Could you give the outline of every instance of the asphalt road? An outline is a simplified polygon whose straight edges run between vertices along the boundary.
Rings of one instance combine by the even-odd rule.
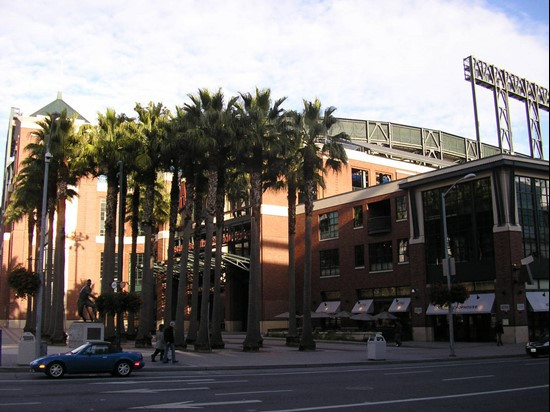
[[[416,410],[429,411],[549,411],[549,358],[535,359],[521,358],[402,364],[361,365],[344,367],[333,367],[220,371],[138,371],[128,378],[114,378],[109,375],[68,376],[55,382],[41,374],[19,373],[12,379],[0,380],[0,408],[3,412],[14,411],[98,411],[194,409],[210,411],[384,411],[392,412]]]

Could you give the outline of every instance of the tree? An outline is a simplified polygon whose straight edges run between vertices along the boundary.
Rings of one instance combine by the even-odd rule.
[[[67,112],[63,111],[59,118],[55,120],[55,128],[52,127],[54,122],[51,116],[44,121],[38,123],[41,129],[34,134],[39,144],[46,145],[46,138],[50,139],[49,145],[52,156],[50,163],[50,172],[56,188],[56,201],[57,219],[55,240],[54,275],[53,283],[50,342],[55,343],[65,342],[64,325],[65,311],[64,302],[65,248],[65,216],[66,202],[70,195],[69,185],[76,185],[81,178],[87,174],[86,163],[82,161],[81,153],[82,149],[82,143],[74,127],[74,118],[67,117]]]
[[[467,289],[461,284],[452,284],[450,291],[447,285],[444,285],[440,283],[435,283],[431,285],[429,295],[430,302],[435,305],[443,306],[447,306],[453,303],[464,303],[469,296]]]
[[[343,132],[333,136],[328,133],[336,121],[332,114],[336,110],[333,106],[325,109],[323,117],[321,117],[321,103],[317,98],[314,102],[304,101],[301,131],[302,139],[300,151],[300,156],[302,160],[302,172],[305,188],[305,243],[303,301],[303,328],[299,347],[301,351],[315,350],[315,343],[313,339],[311,320],[311,303],[312,225],[313,205],[317,183],[324,187],[322,176],[328,168],[338,172],[343,164],[347,163],[347,157],[342,143],[350,138]]]
[[[98,124],[92,129],[92,133],[85,133],[89,138],[85,153],[94,177],[105,176],[107,183],[106,208],[104,227],[104,245],[101,283],[101,293],[110,292],[115,275],[116,235],[116,215],[119,191],[118,164],[119,160],[129,165],[130,139],[124,124],[128,121],[125,114],[117,115],[114,109],[108,108],[104,114],[98,113]],[[113,319],[111,315],[107,320],[105,335],[111,338],[115,333]]]
[[[289,300],[289,311],[288,330],[286,340],[287,345],[296,346],[298,342],[296,300],[295,250],[296,228],[296,212],[297,196],[300,179],[300,169],[302,165],[299,151],[302,141],[301,126],[303,122],[303,117],[295,111],[286,111],[279,135],[279,150],[273,153],[274,156],[271,161],[274,166],[271,170],[273,174],[266,180],[266,185],[275,190],[287,189],[288,219],[288,278]]]
[[[153,323],[154,301],[154,291],[152,267],[153,260],[152,245],[152,232],[154,220],[154,201],[156,174],[160,170],[161,162],[161,146],[166,142],[166,129],[170,114],[168,110],[160,103],[154,104],[150,102],[146,108],[137,103],[135,109],[138,114],[138,122],[135,132],[141,142],[141,150],[136,157],[135,162],[139,178],[145,185],[144,219],[143,224],[145,239],[142,292],[142,299],[143,303],[140,310],[140,321],[136,338],[136,346],[150,346],[151,333],[155,329]]]
[[[243,346],[243,351],[258,351],[262,343],[259,320],[260,316],[260,279],[261,275],[260,256],[260,228],[262,193],[262,174],[266,166],[266,155],[277,134],[277,124],[280,120],[282,113],[281,105],[286,98],[279,99],[272,104],[271,99],[271,93],[269,89],[262,90],[256,89],[255,95],[248,93],[241,93],[242,105],[239,109],[240,120],[239,137],[235,143],[236,152],[239,160],[250,177],[251,219],[251,240],[247,331]]]
[[[40,232],[41,214],[37,206],[41,204],[42,196],[42,184],[43,162],[32,156],[37,153],[31,153],[29,157],[25,158],[22,163],[23,167],[20,172],[16,177],[15,185],[15,189],[11,196],[10,201],[6,209],[4,218],[6,223],[10,223],[22,220],[26,215],[28,226],[28,245],[27,270],[32,272],[34,228],[38,227],[37,233],[39,238]],[[27,299],[27,307],[26,320],[24,328],[25,331],[34,331],[34,318],[32,309],[34,297],[30,294]],[[36,254],[39,242],[34,249]],[[33,270],[38,271],[37,266]]]

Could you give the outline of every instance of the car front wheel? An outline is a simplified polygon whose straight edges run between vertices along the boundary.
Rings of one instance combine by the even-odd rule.
[[[46,373],[48,377],[57,379],[62,377],[65,373],[65,369],[64,365],[59,362],[53,362],[47,366]]]
[[[132,367],[130,363],[127,361],[119,361],[115,367],[115,374],[118,376],[122,377],[126,377],[130,375],[132,371]]]

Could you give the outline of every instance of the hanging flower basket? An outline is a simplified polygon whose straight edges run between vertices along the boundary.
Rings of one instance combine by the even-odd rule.
[[[30,295],[34,295],[38,290],[40,286],[40,281],[38,273],[30,272],[22,267],[18,267],[9,272],[8,277],[8,283],[10,287],[14,290],[17,297],[20,298],[25,298]]]

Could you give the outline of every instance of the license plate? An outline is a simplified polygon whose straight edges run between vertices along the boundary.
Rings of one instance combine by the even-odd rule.
[[[536,353],[537,349],[536,351],[536,348],[531,348],[530,351],[534,353]]]

